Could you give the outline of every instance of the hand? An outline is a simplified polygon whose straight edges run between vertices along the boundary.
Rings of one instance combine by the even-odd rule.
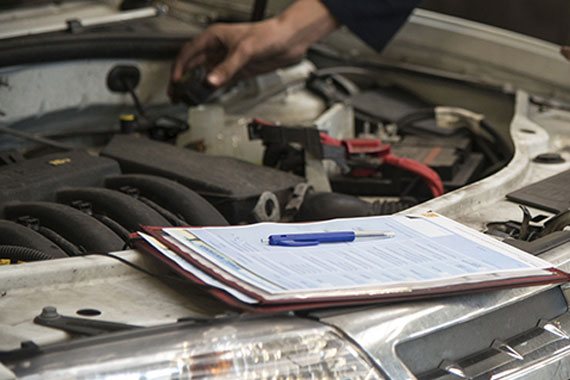
[[[172,78],[173,83],[180,80],[185,72],[201,65],[205,65],[209,72],[207,79],[210,84],[217,87],[226,83],[239,72],[246,77],[272,70],[300,60],[306,51],[307,46],[300,44],[293,46],[287,44],[288,34],[274,18],[260,23],[228,24],[215,24],[208,28],[194,40],[186,44],[181,51],[173,67]]]
[[[201,65],[205,66],[209,72],[207,79],[210,84],[216,87],[226,84],[237,74],[247,77],[266,72],[299,61],[306,52],[310,45],[337,28],[337,22],[319,0],[298,0],[282,14],[275,18],[256,23],[228,24],[214,24],[182,48],[173,66],[171,80],[175,82],[180,81],[185,72]]]

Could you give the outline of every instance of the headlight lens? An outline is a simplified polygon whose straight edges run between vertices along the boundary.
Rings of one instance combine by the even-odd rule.
[[[94,339],[87,345],[87,341],[71,343],[64,348],[54,348],[34,358],[6,364],[21,379],[102,379],[140,380],[165,379],[352,379],[383,379],[356,347],[332,328],[310,321],[293,318],[265,318],[231,323],[219,323],[201,327],[184,325],[171,326],[149,331],[140,331],[135,334],[123,334],[112,340],[104,337]]]

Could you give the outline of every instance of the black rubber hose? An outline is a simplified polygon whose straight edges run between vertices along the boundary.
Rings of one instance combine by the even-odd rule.
[[[501,155],[505,161],[509,160],[513,157],[514,153],[512,147],[490,124],[483,120],[480,124],[481,128],[490,135],[491,135],[495,142],[496,147]]]
[[[38,250],[30,248],[18,246],[4,245],[0,245],[0,258],[5,259],[9,259],[13,263],[20,261],[26,262],[37,261],[43,261],[53,259],[50,255]]]
[[[136,199],[150,207],[156,211],[160,214],[166,219],[174,226],[186,226],[190,224],[173,213],[161,206],[147,198],[139,196]]]
[[[401,200],[387,201],[380,201],[374,202],[372,207],[372,211],[374,215],[391,215],[405,210],[417,204],[417,201],[410,199],[399,199]]]
[[[0,48],[0,67],[13,66],[21,64],[43,63],[60,61],[110,58],[115,59],[127,59],[131,58],[144,59],[159,59],[168,60],[174,58],[183,44],[194,36],[188,35],[159,35],[155,33],[139,33],[135,35],[131,33],[113,33],[103,32],[101,33],[86,33],[82,35],[75,34],[71,35],[63,34],[44,36],[33,36],[29,38],[16,38],[12,40],[3,42]]]
[[[303,222],[312,221],[319,221],[340,218],[360,217],[392,214],[407,209],[416,203],[411,200],[390,201],[370,203],[354,196],[337,193],[311,193],[306,195],[305,199],[298,213],[294,220]]]
[[[490,162],[490,163],[494,165],[497,164],[502,164],[502,160],[497,156],[493,150],[484,139],[480,136],[476,134],[472,134],[473,138],[475,144],[484,155]]]
[[[70,256],[80,256],[84,254],[80,249],[63,237],[54,231],[45,227],[41,226],[38,228],[38,232],[56,244],[66,253]]]
[[[419,109],[408,114],[395,121],[394,124],[398,127],[399,131],[403,132],[407,132],[407,130],[415,124],[422,121],[427,120],[435,119],[436,117],[434,108],[428,108],[424,109]]]
[[[106,226],[122,239],[125,243],[129,243],[129,231],[117,222],[114,220],[104,215],[98,214],[93,214],[93,217]]]
[[[481,128],[492,138],[494,147],[500,158],[495,153],[492,149],[488,147],[482,137],[472,132],[472,134],[476,144],[486,157],[490,160],[492,164],[502,163],[510,159],[513,155],[513,151],[510,145],[489,123],[483,120],[480,124]],[[407,127],[414,123],[427,119],[435,118],[434,110],[426,109],[424,110],[419,110],[406,115],[395,123],[402,131],[405,131]]]

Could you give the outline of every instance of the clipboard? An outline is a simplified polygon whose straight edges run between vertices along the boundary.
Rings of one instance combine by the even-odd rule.
[[[327,290],[315,292],[310,296],[269,297],[267,291],[248,283],[204,259],[198,254],[176,242],[165,231],[163,227],[144,227],[145,232],[188,264],[200,274],[216,281],[222,286],[213,286],[194,275],[161,252],[141,235],[135,234],[132,241],[136,248],[149,254],[161,261],[190,283],[200,286],[214,297],[229,306],[243,311],[267,313],[321,309],[325,308],[397,302],[456,295],[474,292],[519,287],[554,284],[567,282],[570,278],[568,274],[555,268],[541,268],[536,272],[529,270],[534,275],[506,275],[488,276],[485,280],[475,281],[439,283],[433,286],[412,289],[404,285],[387,289],[377,288],[372,291],[357,291],[353,290],[333,291]],[[482,234],[452,221],[451,226],[459,229],[468,236],[472,235],[479,240]],[[432,218],[444,218],[437,214],[432,214]],[[530,260],[538,263],[539,259]],[[528,254],[519,251],[523,256]],[[199,229],[189,229],[195,231]]]

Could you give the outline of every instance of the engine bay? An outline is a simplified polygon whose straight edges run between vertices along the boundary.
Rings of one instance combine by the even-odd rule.
[[[171,11],[140,20],[118,21],[111,26],[64,24],[60,32],[26,36],[25,31],[0,43],[0,261],[3,281],[0,287],[0,352],[9,363],[12,354],[36,355],[47,345],[96,334],[81,329],[102,323],[102,333],[134,328],[133,336],[174,323],[205,330],[250,317],[237,314],[196,288],[182,284],[167,268],[128,246],[129,236],[143,225],[181,226],[239,225],[262,222],[300,222],[347,217],[433,210],[567,269],[568,218],[566,190],[570,158],[565,84],[557,51],[527,50],[501,32],[490,38],[476,27],[461,35],[456,22],[420,12],[382,59],[367,54],[341,31],[332,39],[314,47],[302,62],[253,78],[243,78],[218,91],[203,85],[204,71],[194,70],[176,88],[168,86],[171,63],[181,45],[209,23],[241,21],[249,15],[232,2],[197,2],[173,4]],[[450,372],[440,366],[442,352],[452,352],[450,359],[468,369],[475,353],[494,359],[496,339],[515,345],[522,333],[538,338],[542,350],[543,324],[567,311],[567,287],[536,287],[369,308],[312,312],[307,317],[328,324],[354,340],[393,378],[448,376]],[[33,321],[55,315],[87,322],[71,331]],[[438,45],[443,35],[453,40],[447,48]],[[291,319],[306,319],[304,314],[290,314]],[[395,323],[403,327],[393,334]],[[267,319],[273,327],[276,316]]]
[[[396,213],[489,176],[506,165],[513,154],[511,143],[481,114],[452,105],[439,106],[394,83],[382,84],[382,71],[354,66],[318,67],[318,58],[215,91],[199,85],[202,73],[196,72],[170,95],[178,104],[148,104],[149,92],[165,100],[164,85],[139,89],[139,83],[157,82],[150,74],[143,74],[137,65],[106,62],[95,69],[105,75],[96,86],[122,101],[117,104],[88,104],[23,117],[2,127],[3,138],[0,195],[3,258],[13,263],[83,255],[90,252],[112,252],[127,247],[129,235],[143,225],[222,225],[274,221],[296,222]],[[69,69],[81,71],[83,63],[66,63]],[[50,99],[39,99],[44,108]],[[8,85],[16,87],[16,79]]]

